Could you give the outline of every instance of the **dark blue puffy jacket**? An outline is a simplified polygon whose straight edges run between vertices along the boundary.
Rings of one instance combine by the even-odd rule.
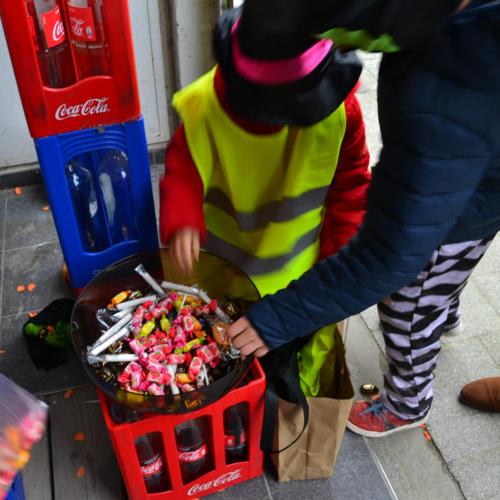
[[[500,229],[500,1],[491,1],[483,5],[474,4],[468,9],[454,16],[430,46],[416,54],[400,53],[384,56],[379,75],[379,115],[384,146],[369,193],[366,219],[357,236],[336,255],[321,262],[286,289],[265,298],[249,310],[248,318],[270,347],[274,348],[296,337],[305,335],[324,325],[333,323],[360,312],[412,281],[425,266],[432,253],[440,244],[472,240],[492,235]]]

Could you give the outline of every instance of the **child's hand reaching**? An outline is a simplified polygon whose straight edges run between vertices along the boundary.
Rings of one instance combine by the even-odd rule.
[[[191,227],[187,227],[181,229],[174,233],[169,243],[169,256],[174,264],[181,273],[188,275],[192,274],[193,269],[193,263],[199,259],[200,243],[200,233],[198,229]]]

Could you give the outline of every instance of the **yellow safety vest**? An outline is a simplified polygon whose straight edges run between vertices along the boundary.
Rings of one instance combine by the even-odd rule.
[[[204,210],[207,233],[206,249],[233,262],[253,279],[262,296],[283,288],[310,268],[317,259],[324,202],[335,171],[346,124],[345,109],[342,105],[328,117],[315,125],[307,127],[286,126],[275,133],[261,135],[249,133],[233,122],[220,105],[214,89],[214,69],[174,95],[173,105],[180,115],[183,122],[190,151],[203,182],[205,196]]]

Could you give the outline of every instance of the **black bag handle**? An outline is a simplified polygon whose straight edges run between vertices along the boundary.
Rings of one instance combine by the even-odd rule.
[[[283,452],[289,448],[298,441],[304,432],[309,422],[309,406],[306,398],[300,386],[298,371],[297,354],[297,343],[290,343],[270,353],[262,363],[266,373],[267,384],[265,395],[265,403],[263,425],[261,439],[261,447],[262,451],[272,454]],[[303,415],[303,425],[301,430],[294,440],[280,449],[273,449],[273,438],[275,430],[275,424],[278,413],[279,398],[290,403],[300,405]]]

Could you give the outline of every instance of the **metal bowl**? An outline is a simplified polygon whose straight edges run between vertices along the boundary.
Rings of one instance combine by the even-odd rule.
[[[79,297],[73,310],[71,331],[73,344],[85,370],[92,381],[107,397],[140,412],[175,413],[186,413],[203,407],[219,399],[243,379],[252,361],[251,356],[237,362],[234,367],[228,366],[228,373],[213,383],[191,392],[177,395],[154,396],[137,394],[125,391],[114,385],[105,381],[87,362],[87,347],[95,342],[101,333],[96,317],[96,310],[104,307],[114,295],[123,290],[132,289],[148,290],[148,286],[134,270],[137,265],[143,264],[147,271],[158,281],[166,280],[189,285],[194,283],[206,291],[209,296],[223,302],[230,300],[237,301],[244,309],[259,299],[259,294],[251,279],[230,262],[207,252],[202,252],[192,276],[188,279],[179,276],[168,263],[166,249],[156,251],[140,253],[124,259],[103,270],[88,284]]]

